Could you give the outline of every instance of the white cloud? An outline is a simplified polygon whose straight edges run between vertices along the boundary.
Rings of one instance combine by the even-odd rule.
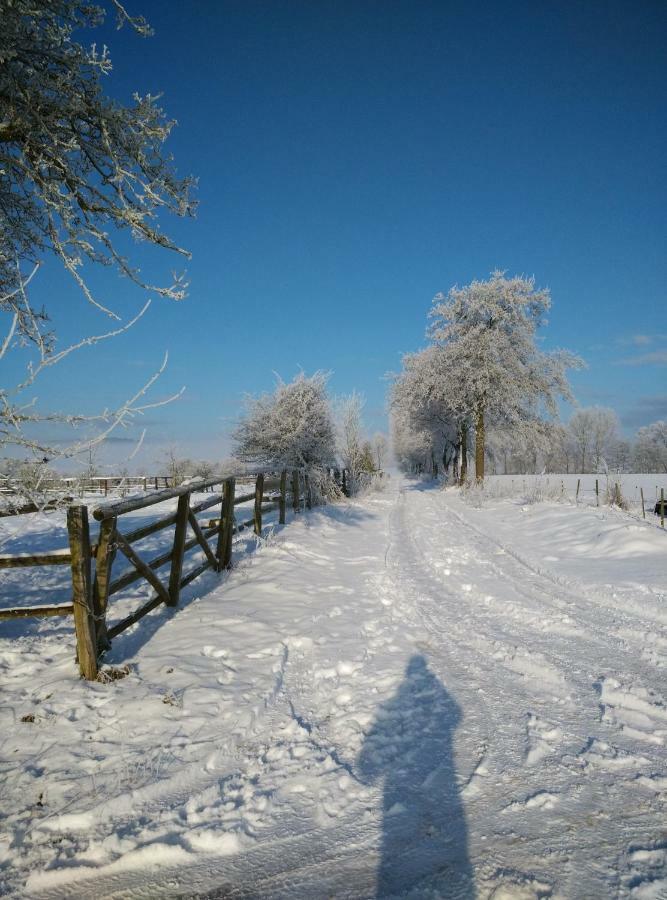
[[[667,335],[657,333],[655,334],[636,334],[616,339],[616,343],[622,346],[643,347],[647,347],[655,343],[659,343],[667,339]]]
[[[623,365],[635,366],[652,365],[659,365],[657,366],[667,365],[667,350],[658,350],[639,355],[618,360],[616,364]]]

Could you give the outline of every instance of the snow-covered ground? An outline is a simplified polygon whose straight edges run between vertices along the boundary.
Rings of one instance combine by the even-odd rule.
[[[0,670],[2,674],[0,892],[31,898],[141,897],[356,898],[406,893],[409,897],[667,897],[667,533],[620,511],[562,502],[527,503],[497,496],[476,509],[452,491],[396,478],[382,492],[345,505],[315,510],[269,535],[254,552],[237,553],[238,566],[227,576],[208,573],[189,587],[178,611],[158,610],[115,641],[107,663],[131,666],[127,678],[108,684],[80,682],[72,657],[71,623],[0,623]]]
[[[667,473],[649,474],[623,473],[603,474],[488,475],[485,480],[486,493],[494,497],[569,500],[582,505],[606,505],[608,493],[614,495],[616,484],[620,488],[622,499],[628,510],[637,516],[642,516],[642,491],[644,498],[644,509],[647,518],[653,519],[653,510],[663,491],[667,499]]]

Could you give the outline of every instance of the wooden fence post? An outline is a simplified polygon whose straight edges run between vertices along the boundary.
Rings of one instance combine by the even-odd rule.
[[[287,472],[284,468],[281,473],[280,482],[279,514],[279,524],[284,525],[286,522],[286,498],[287,476]]]
[[[645,512],[645,503],[644,498],[643,487],[640,487],[640,494],[641,498],[642,510],[643,519],[647,518],[646,517]]]
[[[67,524],[70,546],[73,595],[73,611],[75,623],[78,662],[82,676],[88,680],[95,680],[98,672],[95,622],[92,605],[91,574],[91,550],[87,507],[82,504],[69,507],[67,511]]]
[[[235,486],[235,477],[230,477],[224,481],[223,488],[223,498],[221,510],[221,517],[219,526],[217,550],[216,554],[218,559],[219,571],[231,567],[232,553],[233,519]]]
[[[293,510],[295,514],[298,513],[300,500],[299,495],[300,488],[299,481],[299,473],[297,469],[294,469],[292,475]]]
[[[178,605],[180,593],[180,583],[182,576],[184,553],[184,548],[188,524],[190,493],[188,492],[180,497],[178,501],[177,514],[169,583],[169,606],[174,607]]]
[[[111,644],[107,635],[106,619],[111,571],[116,552],[114,537],[118,518],[113,517],[103,521],[100,526],[96,555],[95,574],[93,585],[93,609],[95,618],[97,646],[98,653],[110,648]]]
[[[596,504],[599,508],[599,482],[597,478],[595,481]]]
[[[312,495],[309,476],[307,470],[304,473],[304,482],[305,498],[306,506],[309,510],[312,509]]]
[[[580,478],[578,478],[577,481],[577,485],[575,499],[575,503],[578,503],[578,499],[580,488]]]
[[[254,505],[254,533],[259,536],[261,535],[262,527],[262,506],[264,479],[264,475],[261,473],[257,475],[256,481]]]

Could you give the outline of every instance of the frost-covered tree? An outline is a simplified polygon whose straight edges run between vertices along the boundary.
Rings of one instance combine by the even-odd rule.
[[[548,472],[567,474],[576,470],[576,447],[570,431],[567,427],[557,423],[552,423],[549,442],[545,452],[545,465]]]
[[[30,459],[10,459],[2,460],[0,467],[4,482],[17,494],[14,503],[8,502],[9,506],[20,507],[26,504],[32,504],[36,510],[43,504],[43,499],[47,489],[51,489],[53,498],[57,496],[56,492],[62,481],[61,477],[44,462]]]
[[[390,406],[395,417],[403,427],[428,436],[431,458],[427,467],[435,474],[439,460],[446,471],[462,451],[464,471],[467,452],[466,444],[468,424],[465,412],[456,406],[458,369],[450,365],[450,357],[439,347],[431,346],[417,353],[407,354],[402,359],[402,371],[394,377],[390,392]],[[425,446],[423,437],[418,445]]]
[[[434,455],[432,441],[432,435],[424,431],[416,430],[411,422],[404,415],[404,411],[399,409],[392,412],[391,423],[392,450],[395,461],[401,470],[408,473],[418,473],[430,470],[429,467]]]
[[[540,419],[542,410],[553,416],[557,414],[556,398],[572,399],[565,371],[582,363],[566,351],[541,352],[536,345],[536,332],[543,323],[551,302],[548,289],[536,289],[534,278],[508,277],[496,270],[487,281],[475,281],[461,288],[453,287],[447,295],[437,294],[430,314],[433,321],[430,330],[431,337],[449,359],[449,367],[457,371],[458,392],[455,398],[457,408],[467,413],[474,421],[476,477],[481,480],[484,475],[485,429],[494,422],[513,426]]]
[[[373,450],[373,446],[370,440],[365,440],[362,444],[360,466],[360,470],[363,474],[368,475],[375,473],[377,469],[375,457]]]
[[[640,428],[637,435],[634,451],[634,462],[638,471],[649,472],[667,472],[667,421],[659,420],[647,426]]]
[[[598,407],[593,407],[593,417],[592,454],[595,471],[599,470],[606,457],[611,451],[618,439],[619,421],[615,412],[611,409]]]
[[[568,427],[578,450],[578,462],[581,473],[586,472],[590,467],[594,472],[598,472],[605,456],[610,450],[617,439],[619,425],[617,416],[613,410],[601,407],[588,407],[576,411],[569,420]]]
[[[175,487],[179,486],[186,480],[190,478],[194,475],[195,464],[191,459],[180,454],[176,447],[170,446],[166,451],[160,465],[163,469],[168,479],[171,487]]]
[[[193,474],[196,478],[204,480],[211,480],[218,472],[218,467],[212,462],[208,460],[195,460],[193,467]]]
[[[124,23],[145,37],[151,31],[144,19],[130,16],[118,0],[100,0],[100,4],[69,0],[0,0],[0,358],[6,365],[12,352],[18,359],[10,369],[24,372],[0,386],[0,445],[2,452],[35,458],[37,471],[45,471],[43,461],[64,458],[75,459],[103,443],[115,428],[130,426],[149,409],[175,398],[147,403],[145,397],[166,367],[166,358],[144,385],[114,407],[83,415],[79,409],[44,409],[31,392],[37,380],[44,381],[59,362],[84,347],[91,347],[127,331],[146,313],[151,301],[124,319],[93,291],[90,273],[92,266],[111,268],[141,288],[164,297],[181,300],[187,287],[181,274],[157,284],[147,282],[125,254],[129,235],[142,245],[142,258],[150,247],[167,249],[182,257],[190,255],[160,229],[161,214],[191,215],[195,207],[190,195],[192,180],[178,178],[163,145],[174,123],[165,118],[154,97],[136,95],[126,104],[107,95],[102,85],[112,70],[108,51],[77,41],[80,32],[101,25],[108,9],[116,12],[119,27]],[[59,346],[48,315],[54,311],[32,297],[41,280],[31,282],[41,263],[53,257],[65,268],[88,303],[114,322],[73,340],[69,346]],[[78,429],[69,443],[49,441],[48,434],[56,424]],[[70,318],[76,319],[76,310],[67,309]]]
[[[112,266],[143,288],[179,300],[185,293],[181,277],[163,285],[148,284],[121,249],[120,236],[125,231],[140,241],[184,255],[188,254],[160,229],[156,216],[162,209],[180,215],[192,214],[191,179],[179,179],[162,147],[174,123],[166,118],[153,97],[136,94],[126,106],[104,93],[101,79],[112,71],[107,47],[85,46],[74,38],[77,32],[101,25],[105,17],[104,5],[77,0],[0,0],[0,298],[19,289],[23,271],[49,254],[57,257],[89,301],[114,318],[120,317],[94,297],[82,270],[86,261]],[[125,22],[143,36],[151,33],[144,19],[130,17],[117,0],[106,3],[117,13],[119,27]],[[20,317],[17,329],[33,339]]]
[[[348,472],[351,483],[350,487],[353,492],[359,475],[362,470],[363,458],[364,429],[363,420],[364,397],[354,390],[351,394],[338,398],[336,402],[336,417],[338,437],[338,452],[342,465]]]
[[[589,409],[578,409],[571,417],[568,423],[568,428],[570,432],[578,453],[578,466],[581,473],[586,473],[592,438],[592,416]]]
[[[621,439],[617,439],[611,441],[607,451],[606,459],[610,469],[619,473],[630,472],[633,455],[633,448],[629,441]]]
[[[494,426],[487,432],[487,455],[496,471],[508,474],[538,473],[545,469],[549,471],[562,471],[560,459],[560,438],[565,429],[557,423],[536,418],[527,420],[514,427]]]
[[[240,460],[235,457],[226,457],[219,463],[219,469],[221,476],[225,478],[233,476],[239,477],[246,474],[246,465]]]
[[[338,436],[338,454],[343,468],[348,471],[347,484],[349,493],[355,493],[368,482],[368,476],[376,470],[375,459],[372,443],[365,436],[365,429],[363,419],[363,411],[365,404],[365,397],[354,390],[350,395],[339,397],[335,405]]]
[[[380,432],[374,434],[372,441],[372,450],[376,466],[378,470],[382,470],[386,459],[388,448],[388,440],[386,435]]]
[[[309,377],[301,372],[290,384],[279,380],[274,392],[246,398],[246,411],[233,436],[237,446],[235,455],[243,462],[272,469],[299,467],[310,469],[333,466],[336,455],[336,438],[331,406],[327,393],[327,373],[317,372]]]

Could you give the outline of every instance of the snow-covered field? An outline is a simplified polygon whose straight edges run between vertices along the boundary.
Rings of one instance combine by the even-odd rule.
[[[188,587],[178,611],[159,610],[117,639],[106,662],[130,667],[130,675],[109,685],[79,681],[72,656],[71,620],[0,623],[0,668],[2,674],[0,892],[28,898],[142,897],[353,898],[406,894],[411,897],[667,897],[667,537],[651,514],[646,523],[618,510],[554,500],[537,503],[497,496],[476,507],[462,501],[457,492],[395,477],[383,493],[306,515],[273,532],[254,552],[239,547],[236,569],[223,577],[208,573]],[[28,545],[54,546],[54,523],[37,518]],[[18,603],[17,583],[4,578],[0,602]],[[10,533],[2,552],[27,549]],[[28,581],[24,592],[37,595],[41,585]]]
[[[569,500],[585,505],[604,505],[608,494],[615,492],[615,485],[619,485],[622,498],[631,513],[642,516],[641,492],[643,491],[646,516],[651,518],[655,504],[660,498],[661,488],[667,499],[667,473],[651,474],[614,473],[596,474],[581,474],[503,475],[490,475],[485,478],[486,493],[499,498],[556,499]],[[599,489],[596,494],[596,480]]]

